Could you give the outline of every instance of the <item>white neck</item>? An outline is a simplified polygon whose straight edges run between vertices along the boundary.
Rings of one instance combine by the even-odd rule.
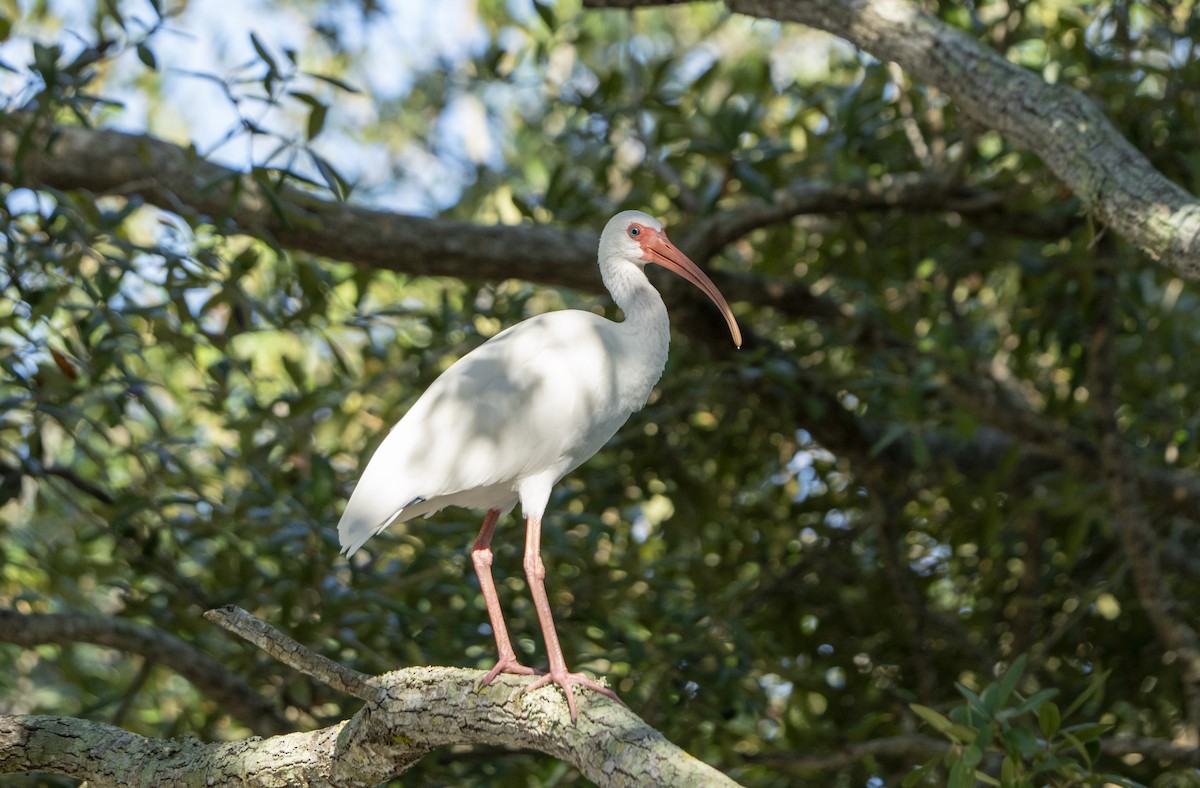
[[[670,336],[668,314],[663,300],[640,267],[624,261],[601,263],[602,278],[614,301],[624,313],[625,321],[614,325],[614,333],[620,340],[624,350],[620,385],[623,397],[631,411],[642,407],[665,368]]]

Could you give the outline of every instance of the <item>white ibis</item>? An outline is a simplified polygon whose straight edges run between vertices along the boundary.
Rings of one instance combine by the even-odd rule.
[[[520,502],[528,526],[523,565],[535,604],[549,659],[549,672],[525,687],[525,692],[553,682],[564,690],[573,722],[577,716],[573,685],[580,685],[620,701],[612,691],[580,673],[567,671],[544,585],[545,569],[539,552],[542,520],[553,485],[596,453],[645,402],[664,369],[669,345],[669,320],[663,300],[644,273],[646,263],[656,263],[682,276],[703,291],[720,309],[738,346],[742,345],[740,331],[727,302],[710,279],[668,240],[660,222],[645,213],[625,210],[607,223],[599,242],[599,264],[603,282],[626,318],[618,323],[582,310],[564,310],[535,316],[503,331],[455,362],[425,392],[386,437],[366,467],[338,525],[340,544],[348,557],[387,526],[457,505],[488,510],[471,553],[498,649],[498,660],[479,686],[489,684],[500,672],[530,675],[538,672],[518,661],[510,641],[491,574],[492,554],[489,546],[499,517]]]

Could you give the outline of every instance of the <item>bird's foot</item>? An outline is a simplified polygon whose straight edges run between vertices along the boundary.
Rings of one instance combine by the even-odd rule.
[[[552,671],[543,675],[525,687],[521,692],[526,693],[536,690],[550,683],[556,684],[563,689],[573,724],[577,719],[577,710],[572,687],[576,685],[590,689],[627,707],[623,700],[610,688],[588,677],[582,673],[571,673],[564,669],[558,672]]]
[[[501,657],[495,665],[477,685],[476,689],[480,689],[492,683],[500,673],[509,673],[521,675],[540,675],[541,671],[524,665],[518,661],[514,654]]]

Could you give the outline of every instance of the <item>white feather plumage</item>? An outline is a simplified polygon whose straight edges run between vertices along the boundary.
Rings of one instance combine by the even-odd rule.
[[[659,223],[646,214],[629,210],[614,217],[602,232],[599,257],[603,280],[626,319],[618,323],[581,310],[567,310],[535,316],[501,332],[456,362],[431,385],[379,446],[356,487],[337,528],[341,546],[349,556],[385,527],[453,505],[509,511],[520,500],[525,515],[541,518],[552,486],[602,447],[635,410],[641,409],[665,367],[669,337],[667,312],[659,294],[644,275],[643,249],[625,232],[631,221],[661,231]]]

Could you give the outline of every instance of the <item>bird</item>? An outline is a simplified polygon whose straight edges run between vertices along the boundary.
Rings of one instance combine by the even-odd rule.
[[[348,558],[386,527],[453,506],[487,510],[471,553],[498,652],[497,664],[478,682],[481,689],[502,673],[537,676],[540,672],[519,662],[508,634],[491,571],[493,556],[490,546],[498,520],[519,503],[527,526],[523,565],[537,613],[550,669],[523,688],[526,693],[553,682],[563,690],[573,724],[578,719],[574,687],[587,688],[622,703],[614,691],[585,675],[567,670],[544,584],[545,568],[539,551],[543,519],[553,485],[600,450],[636,410],[641,410],[665,369],[669,343],[669,317],[664,301],[644,272],[648,263],[664,267],[699,288],[721,311],[737,348],[742,344],[740,328],[725,298],[707,275],[669,240],[660,221],[641,211],[620,211],[608,221],[599,238],[598,262],[603,283],[625,318],[618,322],[585,310],[567,309],[535,315],[500,332],[456,361],[425,390],[375,450],[352,493],[337,527],[341,550]]]

